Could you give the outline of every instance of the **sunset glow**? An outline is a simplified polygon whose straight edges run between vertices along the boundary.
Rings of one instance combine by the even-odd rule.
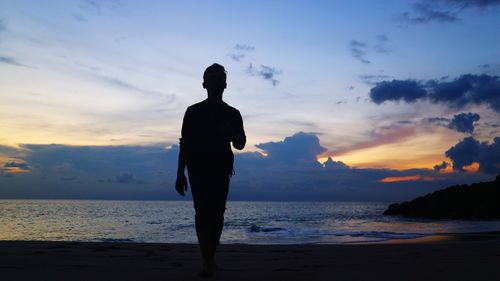
[[[392,177],[387,177],[379,180],[379,182],[388,183],[398,182],[409,181],[430,181],[434,180],[433,178],[429,176],[414,175],[412,176]]]

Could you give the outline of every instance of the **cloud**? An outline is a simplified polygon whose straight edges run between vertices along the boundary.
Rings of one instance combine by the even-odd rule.
[[[446,10],[438,10],[432,5],[428,3],[415,3],[413,10],[416,15],[412,16],[412,14],[408,12],[401,13],[399,20],[410,23],[419,24],[427,23],[432,22],[449,23],[454,22],[458,20],[457,14],[455,12]]]
[[[79,6],[83,12],[90,15],[101,16],[105,14],[105,12],[113,11],[124,6],[121,0],[84,0]]]
[[[359,142],[349,146],[337,149],[331,152],[335,155],[342,155],[352,151],[369,148],[376,147],[387,144],[396,143],[404,141],[412,137],[417,133],[416,126],[409,126],[391,125],[393,126],[381,127],[377,128],[371,131],[369,135],[369,140],[363,142]]]
[[[349,44],[349,48],[352,56],[357,59],[363,63],[367,64],[372,63],[367,59],[366,58],[366,54],[367,44],[363,42],[355,40],[351,40]]]
[[[15,58],[3,56],[0,56],[0,63],[2,63],[17,66],[22,66],[24,67],[27,66],[17,61]]]
[[[327,162],[326,160],[323,164],[324,168],[329,169],[349,169],[350,167],[341,161],[335,161],[331,158],[333,157],[328,157]]]
[[[374,46],[375,51],[379,53],[386,54],[390,53],[391,51],[386,45],[389,40],[389,38],[384,34],[380,34],[376,36],[377,43]]]
[[[234,48],[237,50],[244,51],[253,51],[256,49],[254,48],[256,47],[245,44],[236,44]]]
[[[254,48],[256,47],[245,44],[236,44],[234,47],[235,52],[232,52],[228,54],[229,57],[234,60],[238,62],[241,62],[245,57],[246,59],[246,53],[251,52],[252,52],[256,49]]]
[[[71,16],[76,20],[80,22],[86,22],[88,21],[87,18],[86,18],[80,14],[78,13],[72,13]]]
[[[116,176],[116,181],[117,183],[126,184],[142,184],[146,183],[145,181],[141,180],[135,179],[133,174],[131,173],[126,172]]]
[[[60,180],[63,181],[74,181],[78,179],[78,177],[73,175],[74,176],[64,176],[60,177]]]
[[[240,62],[244,59],[246,55],[242,53],[237,54],[233,53],[231,53],[227,55],[229,56],[229,57],[234,60],[238,62]]]
[[[450,107],[457,108],[462,108],[466,105],[472,103],[478,104],[481,103],[486,103],[493,109],[498,112],[500,112],[500,95],[497,94],[500,92],[500,77],[483,74],[481,75],[465,74],[451,81],[428,81],[430,90],[429,95],[430,100],[435,103],[447,103]]]
[[[393,177],[387,177],[379,180],[379,182],[386,183],[400,182],[413,181],[422,181],[420,180],[427,181],[431,181],[434,179],[430,176],[422,176],[418,174],[416,175],[403,176]]]
[[[258,76],[264,79],[271,82],[273,86],[277,86],[280,82],[276,77],[278,75],[282,74],[282,71],[273,67],[264,65],[260,65],[260,69],[259,67],[258,69],[253,66],[253,64],[249,64],[247,68],[247,73],[251,75]]]
[[[358,78],[360,79],[362,83],[370,85],[375,85],[385,79],[393,78],[389,75],[379,74],[373,74],[375,75],[369,74],[365,74],[367,75],[359,75]]]
[[[406,102],[413,102],[421,98],[425,97],[427,93],[425,89],[420,85],[420,83],[414,80],[393,80],[391,81],[383,81],[376,84],[376,86],[371,89],[369,95],[372,101],[377,104],[380,104],[386,101],[398,101],[402,100]]]
[[[258,144],[267,155],[259,152],[235,153],[235,167],[236,175],[231,178],[231,187],[230,198],[240,200],[348,200],[381,201],[406,200],[452,184],[472,182],[491,179],[483,174],[459,173],[446,174],[436,173],[431,169],[414,169],[398,171],[387,169],[360,169],[349,167],[340,161],[328,160],[323,165],[316,161],[316,157],[325,151],[317,134],[298,132],[279,141]],[[167,148],[161,145],[139,146],[86,146],[23,144],[20,148],[0,146],[1,155],[8,158],[18,157],[15,163],[28,163],[31,168],[29,172],[17,173],[2,172],[4,176],[0,177],[0,198],[55,198],[118,199],[179,199],[174,189],[179,148],[176,144]],[[422,178],[433,177],[434,181],[421,180],[398,182],[380,182],[385,178],[404,177],[418,175]],[[68,182],[79,184],[68,188]],[[23,166],[18,164],[8,164],[12,166]]]
[[[441,164],[437,165],[434,166],[434,171],[437,172],[438,172],[447,168],[450,164],[447,162],[443,161]]]
[[[434,1],[426,0],[421,0],[416,2],[413,6],[412,12],[405,11],[400,15],[399,20],[405,22],[413,24],[424,24],[432,22],[445,23],[452,23],[460,20],[459,15],[465,10],[471,8],[475,8],[483,10],[491,8],[494,8],[500,4],[500,0],[438,0]]]
[[[376,36],[376,39],[381,42],[385,42],[389,41],[388,37],[384,34],[380,34]]]
[[[414,121],[408,120],[401,120],[396,122],[399,124],[406,125],[410,124],[414,124]]]
[[[376,84],[370,91],[370,98],[375,104],[380,104],[386,101],[398,101],[402,100],[408,103],[415,102],[419,100],[427,100],[433,103],[446,105],[450,108],[458,109],[462,109],[469,105],[486,104],[496,112],[500,112],[500,82],[500,77],[483,74],[479,75],[469,74],[465,74],[451,81],[441,79],[437,80],[420,81],[410,80],[401,80],[383,81]]]
[[[493,7],[499,5],[500,5],[500,0],[442,0],[440,1],[446,2],[450,4],[455,4],[465,8],[470,7],[486,8]]]
[[[431,117],[429,118],[424,119],[424,120],[430,123],[434,123],[440,125],[444,125],[448,126],[444,123],[449,123],[451,120],[449,118],[441,117]]]
[[[161,92],[156,91],[142,88],[125,81],[117,78],[100,75],[96,75],[97,79],[107,84],[117,88],[138,93],[142,94],[142,95],[167,99],[166,103],[173,103],[176,97],[175,94],[165,94]]]
[[[477,162],[479,165],[479,171],[488,174],[496,174],[500,173],[500,137],[494,137],[493,143],[485,142],[480,142],[472,137],[466,137],[445,152],[445,155],[452,160],[454,170],[463,172],[465,167]]]
[[[270,82],[275,87],[281,82],[276,77],[282,74],[282,71],[278,68],[262,64],[258,67],[254,66],[254,63],[248,62],[251,60],[247,60],[247,53],[255,51],[255,47],[245,44],[237,44],[233,47],[237,52],[232,52],[227,55],[232,59],[237,62],[241,62],[248,63],[247,67],[246,67],[245,71],[248,75],[261,77],[263,79]]]
[[[6,172],[12,173],[23,172],[27,172],[31,170],[31,168],[28,163],[24,162],[9,161],[5,163],[4,162],[4,167],[2,170]]]
[[[3,31],[5,31],[7,28],[4,20],[2,19],[0,19],[0,32]]]
[[[474,130],[474,124],[472,123],[479,121],[480,119],[480,115],[475,113],[469,113],[462,113],[455,115],[454,116],[450,123],[449,122],[448,128],[453,129],[459,132],[472,134]]]
[[[318,136],[311,133],[299,132],[289,137],[287,137],[282,141],[257,144],[256,147],[262,149],[267,155],[268,160],[281,165],[294,165],[298,164],[308,166],[318,166],[317,157],[320,154],[326,151],[326,149],[320,145]]]

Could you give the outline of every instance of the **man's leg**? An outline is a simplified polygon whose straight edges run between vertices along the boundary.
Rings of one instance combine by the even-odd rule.
[[[213,252],[211,232],[210,217],[209,210],[210,212],[210,196],[206,193],[207,189],[206,182],[202,182],[206,176],[190,173],[189,176],[195,212],[195,222],[196,232],[203,261],[203,269],[200,275],[208,277],[212,275],[213,271]]]
[[[195,216],[196,230],[200,248],[204,262],[204,272],[209,272],[215,269],[214,255],[223,229],[225,208],[228,194],[229,184],[229,175],[218,173],[206,173],[196,174],[190,173],[190,181],[196,215]]]
[[[224,215],[226,208],[226,204],[228,195],[229,185],[229,175],[223,175],[217,182],[217,195],[215,199],[215,212],[214,217],[215,215],[214,235],[214,239],[215,247],[220,243],[220,239],[222,232],[224,224]]]

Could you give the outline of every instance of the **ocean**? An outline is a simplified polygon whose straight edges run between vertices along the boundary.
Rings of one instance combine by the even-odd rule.
[[[387,208],[388,203],[357,202],[258,202],[228,201],[224,229],[220,243],[269,244],[336,244],[383,241],[394,239],[416,238],[434,234],[500,231],[500,221],[429,220],[423,219],[408,219],[397,217],[383,216],[382,212]],[[0,240],[95,241],[120,242],[196,243],[193,206],[191,201],[117,201],[95,200],[0,200]]]

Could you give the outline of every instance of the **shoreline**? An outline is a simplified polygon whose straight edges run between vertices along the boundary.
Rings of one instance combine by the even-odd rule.
[[[463,235],[448,235],[407,239],[385,243],[274,245],[221,244],[216,256],[218,263],[224,270],[217,273],[213,280],[420,280],[500,280],[500,271],[496,270],[500,262],[500,232],[492,232]],[[196,274],[200,267],[201,259],[197,244],[138,243],[122,242],[72,242],[50,241],[0,241],[0,269],[2,280],[186,280],[201,280]]]
[[[448,241],[460,241],[479,240],[500,239],[500,230],[498,231],[479,232],[457,233],[439,233],[423,234],[419,237],[397,238],[380,238],[379,240],[367,241],[356,241],[332,243],[328,242],[287,243],[245,243],[237,242],[233,243],[221,241],[223,245],[229,245],[267,246],[298,246],[321,245],[346,245],[369,244],[394,244],[417,243],[450,242]],[[197,243],[175,242],[151,242],[137,241],[126,239],[118,239],[88,240],[35,240],[26,240],[16,239],[12,240],[6,239],[4,240],[0,239],[0,244],[4,242],[28,242],[65,243],[98,243],[121,244],[148,244],[171,245],[197,245]]]

